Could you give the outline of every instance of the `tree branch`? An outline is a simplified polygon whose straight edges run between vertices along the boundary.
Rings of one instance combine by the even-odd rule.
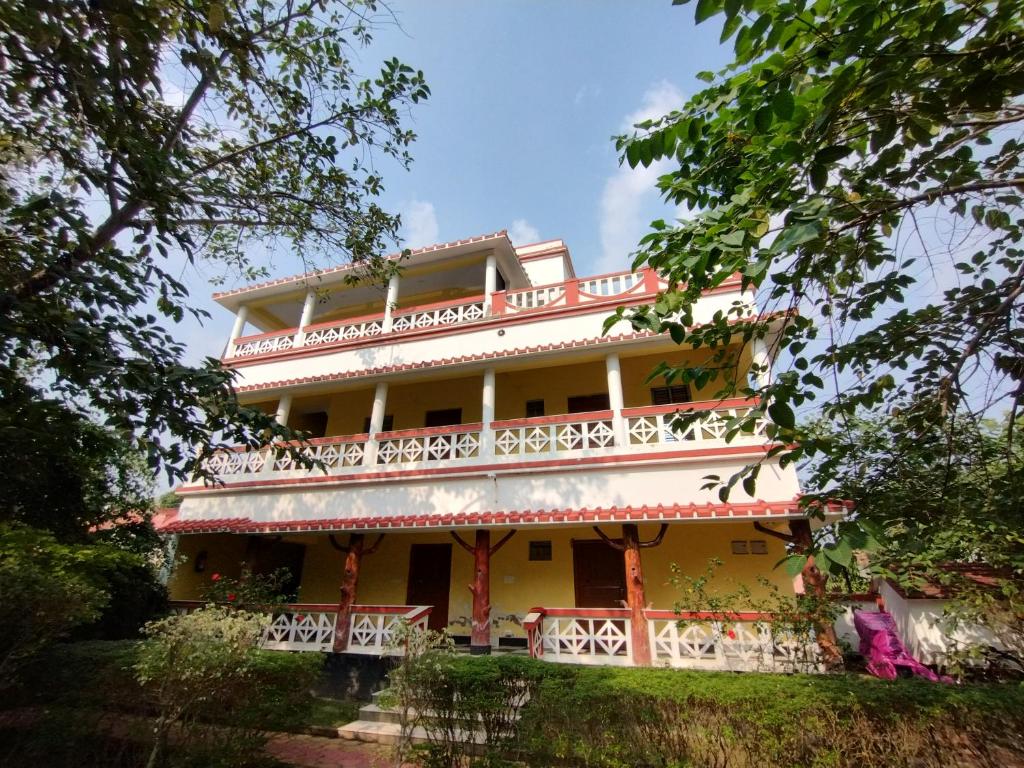
[[[475,554],[475,548],[462,539],[456,531],[450,531],[452,538],[464,549],[471,554]]]
[[[593,526],[593,529],[603,541],[614,549],[620,551],[624,551],[625,547],[621,539],[614,540],[610,538],[597,526]]]
[[[754,521],[753,524],[755,530],[766,535],[779,539],[789,544],[793,544],[796,540],[794,536],[777,531],[766,527],[758,521]]]
[[[490,549],[490,555],[494,554],[509,540],[515,535],[516,531],[515,529],[512,529]]]

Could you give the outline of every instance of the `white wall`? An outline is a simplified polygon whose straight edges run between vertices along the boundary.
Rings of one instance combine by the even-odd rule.
[[[521,263],[533,286],[549,285],[562,282],[569,279],[570,275],[566,274],[564,255],[558,252],[546,257],[527,260]]]
[[[262,522],[310,519],[344,519],[381,516],[458,514],[628,506],[719,503],[716,491],[702,489],[704,475],[714,472],[726,477],[751,460],[753,456],[714,460],[705,457],[686,463],[678,461],[642,466],[615,465],[595,468],[555,467],[553,471],[515,470],[465,477],[356,480],[341,486],[302,486],[266,487],[256,490],[214,490],[187,494],[180,510],[180,520],[246,518]],[[763,465],[757,487],[757,498],[778,502],[790,502],[799,490],[794,467],[780,469],[775,462]],[[729,502],[739,504],[754,501],[736,487]]]

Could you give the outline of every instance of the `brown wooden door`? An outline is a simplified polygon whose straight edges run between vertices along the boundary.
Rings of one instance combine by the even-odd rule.
[[[600,540],[575,540],[573,544],[573,555],[576,607],[587,608],[595,608],[622,607],[621,601],[626,599],[624,554]]]
[[[447,627],[448,621],[452,545],[448,544],[414,544],[411,546],[406,605],[427,605],[434,606],[429,618],[429,628],[440,631]]]

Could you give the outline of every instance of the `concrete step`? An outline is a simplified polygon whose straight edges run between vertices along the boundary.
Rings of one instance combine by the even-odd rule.
[[[368,720],[358,720],[338,729],[338,734],[340,738],[356,741],[386,745],[393,745],[398,743],[401,733],[401,726],[397,723],[383,722]],[[477,731],[460,731],[457,736],[463,743],[479,745],[484,745],[484,733]],[[428,743],[427,732],[423,727],[417,727],[412,730],[411,739],[412,744],[423,744]]]
[[[400,713],[397,709],[384,707],[376,703],[361,706],[359,710],[360,720],[396,724],[400,723]]]

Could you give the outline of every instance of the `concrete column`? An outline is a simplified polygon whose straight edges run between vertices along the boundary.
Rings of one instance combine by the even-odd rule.
[[[615,352],[606,356],[607,386],[608,390],[610,407],[613,412],[613,427],[616,447],[623,447],[627,446],[625,421],[623,415],[624,401],[619,356]]]
[[[492,425],[494,418],[496,390],[495,385],[495,369],[489,368],[484,371],[482,401],[482,422],[480,455],[486,458],[494,455],[494,431]]]
[[[485,280],[484,313],[490,315],[492,308],[492,296],[495,292],[497,288],[497,278],[496,255],[492,252],[486,256]]]
[[[310,324],[312,320],[317,298],[314,290],[310,289],[306,294],[295,339],[294,346],[298,347],[303,345],[305,335],[304,328]]]
[[[398,299],[399,283],[399,275],[395,274],[389,280],[387,289],[383,323],[382,324],[382,333],[389,333],[392,329],[392,321],[393,309]]]
[[[755,338],[752,342],[752,365],[757,367],[761,370],[752,373],[757,387],[762,389],[769,386],[772,382],[771,359],[770,350],[766,339],[762,338]]]
[[[277,423],[283,426],[287,424],[293,399],[291,394],[285,394],[280,397],[277,410],[275,416]]]
[[[370,419],[369,431],[364,460],[364,465],[375,465],[377,458],[377,442],[376,435],[382,430],[386,407],[388,387],[387,382],[379,382],[376,386]]]
[[[249,311],[249,306],[243,304],[238,309],[231,332],[227,349],[227,356],[232,356],[234,353],[235,342],[242,335],[248,319]]]

